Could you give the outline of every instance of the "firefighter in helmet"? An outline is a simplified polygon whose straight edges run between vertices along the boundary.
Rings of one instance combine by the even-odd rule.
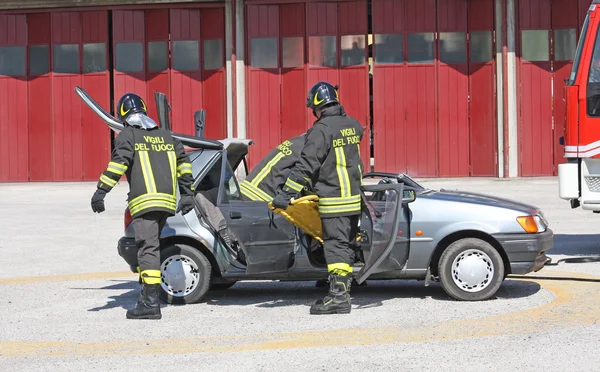
[[[326,82],[318,82],[309,91],[306,104],[317,119],[309,131],[299,159],[291,170],[283,188],[272,201],[273,208],[287,209],[290,202],[307,184],[312,183],[314,191],[319,196],[319,212],[322,222],[322,234],[326,261],[329,274],[329,293],[324,299],[316,301],[311,307],[310,314],[319,314],[349,313],[351,309],[350,287],[352,278],[353,251],[351,247],[352,241],[356,237],[362,204],[361,191],[363,164],[361,160],[359,147],[365,131],[357,120],[347,115],[339,101],[336,87]]]
[[[180,212],[185,214],[194,209],[192,167],[180,141],[174,138],[164,129],[160,128],[147,114],[146,103],[137,94],[127,93],[119,101],[117,107],[118,117],[124,124],[124,128],[115,139],[111,159],[97,184],[97,189],[92,198],[91,203],[93,212],[100,213],[105,210],[104,197],[117,183],[124,173],[129,183],[128,206],[133,219],[138,256],[139,270],[142,283],[142,291],[135,307],[126,313],[127,319],[161,319],[159,293],[161,280],[159,250],[160,244],[159,237],[167,218]],[[177,205],[177,184],[181,195],[178,207]]]

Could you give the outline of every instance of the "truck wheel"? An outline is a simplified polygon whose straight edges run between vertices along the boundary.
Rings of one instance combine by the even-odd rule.
[[[209,261],[202,252],[195,248],[184,244],[178,244],[174,245],[170,245],[161,250],[161,284],[160,299],[169,304],[190,304],[199,302],[207,292],[210,287],[211,277],[211,265]]]
[[[487,300],[495,294],[502,284],[505,270],[503,261],[497,250],[487,242],[476,238],[463,238],[449,245],[443,253],[438,264],[438,270],[442,287],[448,295],[457,300],[466,301],[476,301]]]

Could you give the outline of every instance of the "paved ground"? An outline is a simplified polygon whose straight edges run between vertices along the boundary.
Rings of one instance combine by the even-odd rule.
[[[116,243],[122,232],[126,184],[120,184],[106,199],[108,211],[100,215],[91,213],[89,201],[94,184],[0,184],[0,371],[77,371],[89,368],[104,371],[150,368],[154,370],[247,371],[321,371],[370,369],[375,371],[422,370],[472,371],[493,370],[598,371],[600,320],[600,263],[565,264],[504,282],[497,299],[479,303],[461,303],[448,300],[438,283],[426,288],[419,282],[369,282],[369,286],[355,289],[351,315],[317,317],[308,315],[309,304],[324,293],[309,283],[287,283],[265,282],[239,283],[227,291],[210,293],[205,303],[189,306],[163,306],[163,319],[158,322],[126,320],[124,310],[133,306],[139,289],[136,278],[116,253]],[[516,180],[423,180],[426,186],[464,189],[519,199],[542,207],[556,235],[552,257],[600,254],[600,215],[570,209],[569,204],[559,199],[556,178]]]

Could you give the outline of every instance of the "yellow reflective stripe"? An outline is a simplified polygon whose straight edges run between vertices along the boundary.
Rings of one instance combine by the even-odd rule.
[[[253,193],[257,196],[262,200],[268,202],[272,200],[273,198],[265,192],[259,188],[255,186],[249,182],[245,180],[241,182],[241,187],[245,187],[248,191]]]
[[[345,263],[335,263],[333,264],[329,264],[327,267],[327,268],[329,272],[336,270],[342,270],[347,272],[351,272],[352,271],[352,267],[349,264]]]
[[[254,186],[258,186],[259,183],[263,181],[266,176],[271,172],[273,166],[282,159],[285,155],[281,152],[280,152],[272,159],[271,159],[259,173],[254,180],[250,181]]]
[[[147,151],[139,151],[138,153],[140,157],[140,162],[144,180],[146,187],[148,193],[156,193],[157,189],[155,183],[149,156]]]
[[[143,202],[149,200],[155,200],[166,201],[176,203],[176,197],[177,196],[164,193],[151,193],[153,194],[148,194],[142,195],[133,199],[129,202],[129,207],[134,207],[141,202]]]
[[[342,213],[360,211],[361,207],[360,203],[356,203],[358,204],[352,204],[337,206],[323,206],[319,205],[319,213],[327,214]]]
[[[167,154],[168,156],[170,169],[171,173],[173,190],[173,196],[176,197],[177,174],[176,170],[176,155],[174,151],[168,151]]]
[[[337,164],[336,169],[339,180],[341,193],[341,197],[351,197],[350,190],[350,185],[349,176],[346,167],[346,160],[344,151],[343,147],[335,147],[336,161]]]
[[[117,163],[113,162],[109,162],[107,169],[107,171],[111,172],[117,175],[123,175],[127,169],[127,166]]]
[[[142,281],[146,284],[160,284],[161,282],[161,274],[160,270],[145,270],[141,272]]]
[[[319,204],[322,205],[330,205],[351,204],[359,202],[360,202],[361,197],[360,195],[357,195],[346,198],[339,197],[327,198],[320,198],[319,200]]]
[[[130,208],[130,213],[133,215],[143,210],[156,207],[163,208],[170,210],[176,210],[177,206],[176,203],[165,202],[163,201],[159,201],[149,200],[151,201],[144,202],[137,205],[136,207]]]
[[[111,187],[114,187],[117,183],[118,182],[110,178],[103,174],[103,175],[100,176],[100,181],[101,181]]]
[[[303,186],[292,180],[293,179],[288,178],[285,183],[285,186],[287,186],[292,189],[298,192],[302,191],[303,187]]]
[[[190,163],[185,162],[177,166],[177,172],[178,176],[180,176],[186,174],[192,174],[192,167]]]
[[[253,201],[263,201],[263,200],[242,186],[241,185],[240,192],[249,199]]]

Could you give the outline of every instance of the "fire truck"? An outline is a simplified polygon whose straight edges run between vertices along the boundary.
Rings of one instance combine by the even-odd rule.
[[[584,210],[589,210],[600,214],[600,26],[600,0],[594,0],[587,13],[581,33],[570,77],[565,82],[566,119],[565,134],[561,141],[564,146],[564,154],[566,162],[558,165],[559,193],[560,198],[570,201],[572,208],[580,207]]]

